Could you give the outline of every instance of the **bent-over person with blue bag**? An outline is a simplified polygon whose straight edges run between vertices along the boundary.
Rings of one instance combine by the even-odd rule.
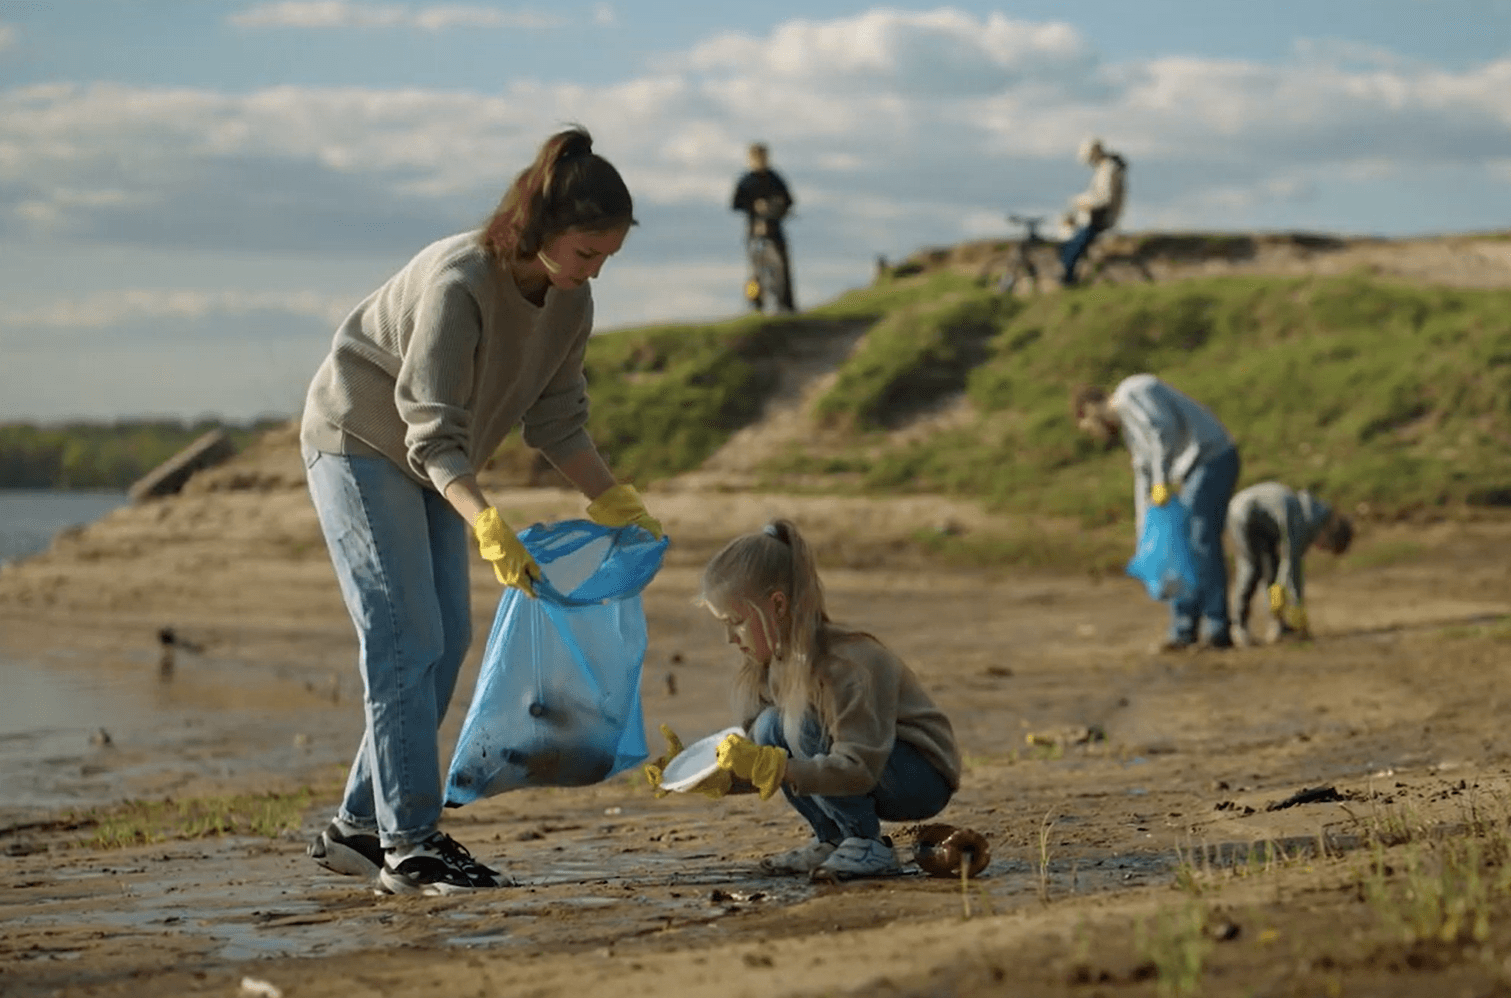
[[[1198,576],[1197,587],[1172,599],[1169,634],[1158,646],[1162,651],[1189,648],[1201,641],[1211,648],[1230,648],[1227,577],[1222,542],[1228,506],[1241,470],[1238,449],[1226,428],[1207,408],[1152,374],[1142,373],[1125,378],[1109,397],[1100,386],[1081,386],[1073,392],[1072,407],[1079,429],[1106,443],[1119,436],[1130,451],[1135,481],[1136,532],[1142,536],[1148,504],[1162,505],[1177,497],[1189,512],[1189,541]]]

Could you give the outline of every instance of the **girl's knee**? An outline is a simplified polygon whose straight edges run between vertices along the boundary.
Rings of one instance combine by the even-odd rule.
[[[783,736],[780,714],[774,707],[766,707],[756,718],[752,723],[750,729],[750,736],[752,741],[759,745],[772,745],[785,746],[785,740]]]

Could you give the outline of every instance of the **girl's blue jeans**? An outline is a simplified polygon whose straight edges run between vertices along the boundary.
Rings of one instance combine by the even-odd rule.
[[[943,810],[954,793],[946,780],[915,747],[897,738],[879,781],[867,794],[839,797],[795,794],[785,783],[782,791],[791,805],[807,820],[818,840],[835,843],[851,837],[871,839],[880,838],[880,821],[916,821],[933,817]],[[751,739],[757,743],[789,749],[777,708],[767,706],[751,725]],[[804,721],[801,750],[806,756],[827,753],[831,740],[811,713]]]
[[[422,487],[386,458],[305,452],[308,485],[345,602],[359,637],[359,665],[364,685],[365,732],[352,764],[338,818],[353,827],[375,831],[385,849],[421,841],[437,830],[442,806],[442,784],[437,733],[450,701],[471,639],[469,592],[469,531],[463,518],[434,490]]]

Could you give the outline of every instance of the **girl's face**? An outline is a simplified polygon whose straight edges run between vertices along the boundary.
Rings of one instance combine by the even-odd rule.
[[[737,646],[746,656],[763,665],[769,663],[779,642],[777,629],[785,607],[785,598],[781,592],[775,590],[764,599],[754,600],[744,597],[735,597],[728,607],[712,608],[714,615],[724,623],[728,642]]]
[[[537,255],[551,285],[559,290],[571,290],[581,287],[591,279],[597,277],[605,261],[620,250],[628,232],[628,227],[602,232],[594,232],[577,229],[570,229],[553,237],[545,243]]]

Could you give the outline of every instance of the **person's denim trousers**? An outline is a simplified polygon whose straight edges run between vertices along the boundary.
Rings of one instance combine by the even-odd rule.
[[[851,837],[871,839],[880,838],[880,821],[917,821],[940,814],[954,793],[943,775],[912,745],[897,738],[879,781],[867,794],[839,797],[797,795],[784,783],[783,792],[790,804],[807,820],[818,840],[835,843]],[[751,725],[751,737],[757,744],[778,746],[790,751],[777,708],[767,706]],[[827,752],[831,741],[811,713],[804,721],[801,750],[804,755],[819,755]]]
[[[1078,228],[1073,235],[1060,246],[1060,255],[1062,266],[1061,283],[1072,284],[1077,280],[1076,270],[1079,263],[1102,230],[1097,226],[1086,224]]]
[[[1227,640],[1229,624],[1227,570],[1223,548],[1227,511],[1240,471],[1240,459],[1236,448],[1230,448],[1214,458],[1196,465],[1185,478],[1179,497],[1190,513],[1190,544],[1198,575],[1198,585],[1196,591],[1171,602],[1170,639],[1181,642],[1191,642],[1197,639],[1199,626],[1204,620],[1207,639]]]
[[[385,458],[321,453],[305,453],[308,484],[348,611],[359,635],[366,729],[350,771],[338,818],[354,827],[376,831],[386,848],[422,841],[437,829],[442,807],[442,786],[437,735],[471,639],[469,591],[469,531],[463,518],[435,491],[421,486]]]

